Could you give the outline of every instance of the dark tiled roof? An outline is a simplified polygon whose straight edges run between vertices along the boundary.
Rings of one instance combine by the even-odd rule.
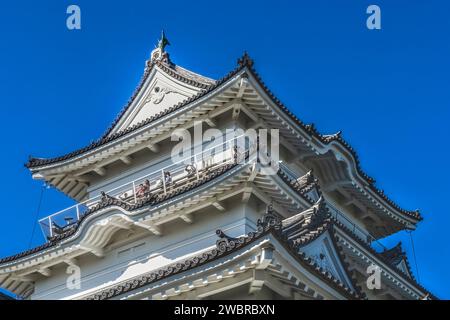
[[[367,299],[367,297],[360,286],[357,284],[356,271],[354,270],[350,271],[350,264],[345,261],[346,259],[346,255],[342,247],[342,246],[339,245],[338,240],[336,235],[336,231],[334,228],[334,224],[331,224],[330,231],[331,237],[333,244],[336,249],[338,256],[339,260],[352,284],[353,287],[359,295],[366,299]]]
[[[409,274],[405,273],[406,276],[411,276],[413,279],[414,277],[409,261],[407,257],[406,252],[403,251],[402,244],[400,241],[397,245],[390,249],[385,249],[381,254],[391,265],[397,267],[402,261],[402,259],[405,263],[407,270]],[[399,269],[399,271],[403,271],[401,270]]]
[[[434,300],[440,300],[436,296],[431,293],[414,279],[414,277],[412,278],[394,265],[393,265],[391,260],[383,255],[383,253],[379,253],[351,230],[347,227],[337,220],[333,218],[333,223],[338,226],[342,230],[349,236],[357,242],[368,251],[387,265],[392,266],[394,271],[396,271],[398,275],[406,281],[406,282],[411,284],[421,291],[425,292]]]
[[[423,220],[420,214],[419,210],[410,211],[403,209],[399,206],[391,199],[385,194],[383,190],[379,189],[374,185],[375,181],[373,178],[366,176],[366,179],[369,183],[369,188],[377,194],[384,200],[388,203],[393,207],[403,213],[415,219],[419,220]],[[353,154],[354,158],[358,159],[357,153],[342,137],[342,132],[340,131],[333,135],[321,136],[322,141],[327,144],[333,141],[337,141]],[[357,159],[358,167],[360,167],[358,160]]]
[[[360,164],[359,158],[356,152],[342,137],[340,132],[333,135],[324,135],[320,134],[313,124],[305,124],[298,118],[273,94],[253,67],[254,63],[246,52],[242,57],[238,59],[238,67],[232,71],[227,75],[213,84],[208,84],[197,82],[182,76],[167,64],[160,62],[155,62],[159,67],[173,77],[181,77],[182,81],[186,81],[191,84],[204,89],[196,95],[135,125],[111,135],[108,135],[126,111],[146,80],[154,63],[150,63],[144,74],[143,78],[129,102],[110,127],[102,138],[86,147],[75,151],[60,157],[46,159],[38,158],[30,158],[28,162],[25,166],[31,168],[50,164],[69,159],[76,156],[103,145],[140,128],[200,98],[218,87],[240,71],[246,67],[273,102],[298,125],[311,136],[315,137],[325,144],[335,141],[339,143],[347,150],[351,153],[355,160],[358,173],[367,181],[369,188],[377,194],[390,205],[404,214],[419,221],[423,219],[418,210],[412,211],[403,209],[399,206],[373,184],[376,181],[365,173]],[[191,83],[189,81],[195,82]]]
[[[382,253],[381,251],[381,255],[393,265],[398,265],[405,256],[406,255],[402,248],[401,242],[398,243],[398,244],[390,249],[385,249]]]
[[[52,247],[75,233],[86,218],[99,210],[112,206],[118,206],[128,211],[133,211],[149,205],[155,205],[193,189],[212,180],[228,171],[236,166],[236,164],[229,164],[218,169],[211,171],[208,175],[174,190],[168,191],[166,195],[158,195],[156,198],[152,197],[147,197],[135,204],[130,204],[115,198],[107,196],[102,199],[102,201],[85,212],[81,217],[77,224],[73,225],[62,234],[57,235],[51,238],[50,241],[44,244],[11,256],[0,259],[0,264],[16,260],[33,254]]]
[[[298,246],[310,242],[322,234],[329,226],[331,221],[322,196],[313,206],[306,210],[283,220],[282,222],[283,232],[287,240],[292,241],[294,245]]]
[[[311,170],[303,176],[298,179],[291,179],[288,174],[285,173],[281,167],[280,168],[277,173],[280,178],[288,185],[300,195],[310,203],[314,203],[314,200],[308,196],[308,193],[315,188],[320,196],[321,193],[320,188],[319,182],[318,184],[318,179],[314,177],[314,176]]]
[[[139,91],[150,71],[151,70],[146,70],[143,79],[130,100],[128,104],[119,114],[119,115],[107,131],[101,138],[87,146],[74,151],[62,156],[53,158],[38,158],[30,157],[29,161],[24,165],[29,169],[45,165],[51,164],[70,159],[74,157],[104,145],[117,139],[133,132],[179,109],[204,96],[220,86],[220,85],[228,80],[244,68],[244,66],[239,66],[224,77],[213,84],[208,86],[207,88],[177,104],[132,126],[110,135],[111,131],[125,112]],[[160,62],[158,66],[163,66]]]
[[[74,234],[86,217],[99,210],[111,206],[118,206],[126,210],[131,211],[142,208],[144,206],[160,203],[170,198],[192,189],[202,184],[207,182],[235,166],[236,165],[230,165],[232,166],[223,167],[218,171],[214,171],[209,174],[208,177],[186,185],[173,191],[169,191],[166,196],[160,196],[157,198],[144,198],[136,204],[130,204],[115,198],[109,196],[95,206],[91,208],[82,215],[80,221],[62,234],[52,237],[50,241],[36,247],[11,256],[0,259],[0,264],[16,260],[25,257],[54,246],[63,240]],[[317,179],[313,177],[312,172],[307,173],[304,177],[303,182],[299,184],[298,182],[292,180],[280,169],[277,174],[284,180],[284,182],[288,185],[301,196],[312,204],[315,202],[305,194],[315,187],[319,189],[319,185]]]
[[[288,223],[283,224],[270,208],[262,218],[258,220],[257,227],[257,231],[248,233],[246,236],[235,238],[229,237],[220,230],[215,231],[220,238],[216,243],[216,247],[197,256],[188,259],[183,262],[178,262],[152,272],[139,276],[94,295],[87,297],[88,300],[103,300],[112,298],[172,276],[205,264],[235,252],[240,249],[270,233],[276,237],[297,261],[310,271],[346,297],[350,299],[363,299],[364,297],[352,290],[328,272],[319,267],[314,261],[303,253],[299,253],[297,247],[292,240],[289,240],[285,233]]]
[[[258,82],[265,92],[277,106],[297,124],[313,137],[315,137],[325,144],[329,144],[333,141],[337,141],[339,143],[347,150],[351,153],[355,160],[358,173],[366,180],[369,185],[370,189],[377,193],[383,199],[396,209],[412,218],[419,220],[423,220],[418,210],[412,211],[405,210],[400,207],[388,197],[384,193],[383,191],[379,189],[374,185],[375,181],[374,179],[365,173],[361,166],[358,155],[351,145],[346,142],[342,137],[340,132],[333,135],[323,135],[315,128],[314,124],[305,124],[282,103],[270,90],[265,84],[262,79],[253,67],[253,63],[250,63],[249,69],[253,76]]]
[[[173,64],[168,58],[168,54],[166,52],[167,58],[167,63],[158,60],[153,62],[149,61],[147,62],[147,66],[141,79],[137,87],[130,98],[127,103],[119,113],[113,122],[103,135],[102,139],[107,137],[122,117],[130,107],[135,98],[142,88],[144,84],[154,67],[154,66],[158,66],[162,70],[172,77],[180,81],[188,84],[195,87],[205,90],[214,84],[214,81],[197,75],[183,68],[181,68]]]

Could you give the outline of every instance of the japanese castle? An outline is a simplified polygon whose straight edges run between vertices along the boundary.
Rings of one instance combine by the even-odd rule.
[[[129,101],[101,138],[82,148],[56,158],[30,158],[26,165],[34,179],[41,180],[76,201],[76,205],[48,215],[38,222],[46,238],[45,244],[0,260],[0,287],[24,299],[73,299],[77,300],[132,299],[337,299],[438,299],[416,281],[401,243],[391,248],[383,247],[378,240],[403,230],[414,230],[422,218],[419,212],[405,210],[389,198],[361,168],[356,152],[339,133],[322,135],[312,124],[304,124],[267,88],[255,69],[253,60],[246,54],[239,58],[235,69],[219,80],[210,79],[173,63],[166,48],[169,43],[163,33],[156,48],[152,51],[140,83]]]

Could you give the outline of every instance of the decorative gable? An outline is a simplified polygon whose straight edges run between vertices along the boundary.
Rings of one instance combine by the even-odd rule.
[[[128,112],[124,116],[121,126],[117,127],[117,131],[120,131],[137,124],[164,111],[169,108],[198,93],[199,89],[191,86],[181,84],[162,72],[157,66],[147,81],[145,86],[141,90],[143,91],[136,100],[130,107]]]
[[[113,124],[112,128],[107,133],[109,136],[138,124],[152,117],[161,113],[206,89],[215,83],[215,80],[200,75],[176,65],[170,60],[169,55],[165,50],[165,47],[170,44],[163,32],[157,46],[151,53],[151,59],[147,62],[147,66],[141,84],[139,85],[129,103],[121,113]]]
[[[343,262],[336,248],[329,232],[327,231],[313,241],[304,246],[300,248],[300,252],[303,252],[325,271],[328,272],[343,283],[350,288],[354,290],[352,282],[343,264]]]

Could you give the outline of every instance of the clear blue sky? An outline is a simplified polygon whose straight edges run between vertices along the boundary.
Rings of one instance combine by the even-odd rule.
[[[3,183],[0,188],[3,199],[0,214],[0,257],[11,255],[29,247],[41,186],[23,166],[29,155],[48,157],[61,155],[87,144],[101,135],[131,95],[143,72],[144,64],[163,27],[172,45],[168,49],[175,63],[211,77],[219,78],[235,66],[237,59],[245,49],[250,53],[265,81],[281,100],[305,122],[314,122],[323,133],[333,133],[342,129],[345,137],[359,153],[363,167],[394,200],[407,209],[420,208],[425,219],[413,234],[421,283],[441,298],[450,298],[448,265],[450,261],[448,234],[450,218],[447,202],[449,193],[450,81],[449,1],[373,1],[357,0],[335,1],[225,1],[220,4],[212,1],[46,1],[35,1],[1,1],[0,8],[0,101],[2,115],[1,135],[3,142],[1,162]],[[63,208],[71,202],[56,190],[45,190],[39,217]],[[371,4],[380,5],[382,12],[382,31],[370,31],[365,27],[366,7]],[[80,5],[82,14],[82,30],[70,32],[66,27],[66,7],[71,4]],[[402,239],[415,269],[409,237],[405,232],[383,242],[390,246]],[[44,242],[38,227],[31,242],[33,246]]]

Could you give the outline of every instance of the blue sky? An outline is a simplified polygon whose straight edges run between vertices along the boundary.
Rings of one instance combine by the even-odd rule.
[[[84,146],[101,135],[130,97],[142,74],[145,63],[163,27],[172,45],[167,48],[175,63],[210,77],[219,78],[235,66],[237,59],[246,49],[255,61],[255,66],[273,92],[303,121],[315,123],[321,132],[333,133],[339,130],[357,151],[364,169],[391,198],[407,209],[420,208],[425,219],[413,234],[421,283],[441,298],[450,298],[450,276],[446,269],[450,259],[447,236],[450,217],[446,202],[449,192],[450,170],[448,165],[450,128],[450,63],[449,20],[450,4],[446,1],[366,1],[362,0],[324,1],[228,1],[220,3],[211,1],[40,1],[2,1],[0,5],[0,103],[2,114],[3,155],[0,160],[3,169],[1,189],[3,196],[0,227],[0,257],[13,254],[44,242],[39,227],[32,236],[42,183],[33,180],[23,165],[29,155],[47,157],[57,156]],[[38,217],[43,217],[72,203],[56,190],[45,189]],[[380,5],[382,15],[382,30],[366,29],[366,7],[371,4]],[[75,3],[81,7],[81,30],[69,31],[66,27],[66,7]],[[382,242],[390,247],[400,239],[404,244],[415,272],[410,236],[403,232]]]

